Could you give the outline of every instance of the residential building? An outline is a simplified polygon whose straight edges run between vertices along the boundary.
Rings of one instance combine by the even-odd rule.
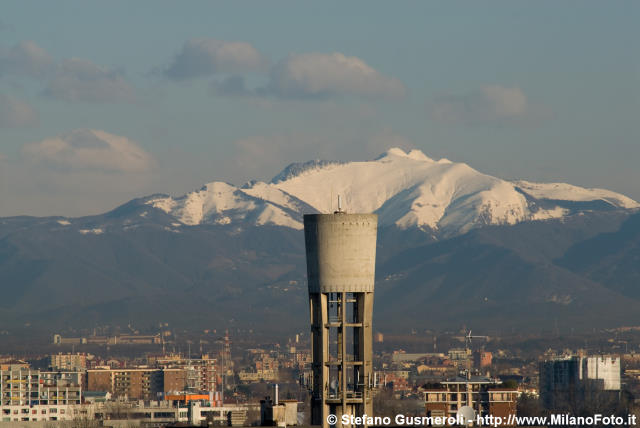
[[[150,368],[128,368],[126,369],[93,369],[87,370],[87,389],[91,391],[106,391],[111,393],[114,398],[143,399],[145,400],[156,399],[164,392],[164,377],[162,369]]]
[[[74,353],[76,354],[69,353],[65,354],[59,353],[50,355],[50,366],[51,370],[81,371],[85,370],[87,367],[87,354],[83,353]]]
[[[506,418],[510,415],[516,415],[516,406],[519,393],[516,389],[502,388],[498,380],[480,376],[458,376],[447,380],[426,386],[422,391],[425,402],[425,408],[427,416],[440,417],[455,417],[459,409],[464,406],[472,407],[479,416],[489,415]]]
[[[468,348],[451,348],[447,353],[449,359],[453,361],[463,361],[468,360],[471,356],[471,350]]]
[[[22,367],[9,366],[7,370],[0,370],[0,404],[4,406],[11,405],[26,405],[53,404],[57,405],[80,404],[82,392],[82,372],[43,372]]]
[[[543,405],[548,409],[554,409],[562,406],[563,402],[570,398],[573,400],[577,399],[588,390],[595,390],[614,394],[619,393],[621,386],[621,359],[614,356],[559,356],[542,361],[539,366],[539,375],[540,393]]]
[[[25,421],[42,421],[71,419],[79,415],[76,407],[80,405],[82,398],[82,372],[48,372],[30,369],[21,364],[14,365],[3,365],[0,370],[0,421],[8,422]]]
[[[491,366],[492,362],[492,352],[482,350],[478,350],[473,353],[474,367],[481,369],[481,368],[485,368]]]
[[[203,354],[200,358],[184,358],[178,355],[173,354],[148,358],[149,362],[159,368],[164,370],[169,369],[174,371],[173,373],[169,372],[165,374],[165,392],[170,392],[189,391],[193,392],[208,391],[217,391],[217,381],[216,375],[218,371],[216,367],[218,359],[212,358],[207,354]],[[177,389],[182,381],[184,384],[181,389]],[[183,382],[179,377],[184,376]]]

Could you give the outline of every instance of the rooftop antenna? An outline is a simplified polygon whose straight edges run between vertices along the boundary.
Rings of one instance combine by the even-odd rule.
[[[343,213],[345,212],[342,209],[342,200],[341,195],[338,195],[338,207],[337,211],[334,212],[334,214]]]
[[[331,187],[330,198],[330,207],[329,214],[333,209],[333,187]]]

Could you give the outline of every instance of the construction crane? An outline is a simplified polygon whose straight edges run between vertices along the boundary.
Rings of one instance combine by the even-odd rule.
[[[471,328],[468,333],[465,337],[465,346],[467,354],[467,358],[466,377],[467,379],[471,379],[471,353],[472,339],[476,338],[477,339],[483,338],[488,340],[489,336],[473,335]]]
[[[477,339],[482,338],[487,339],[490,337],[488,336],[476,335],[472,335],[472,330],[469,330],[468,334],[465,337],[465,341],[468,349],[471,349],[472,341],[472,339],[476,338]]]

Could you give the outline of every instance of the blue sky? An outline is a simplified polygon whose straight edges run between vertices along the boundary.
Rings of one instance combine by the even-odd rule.
[[[30,2],[5,2],[0,20],[0,215],[81,215],[102,212],[132,198],[157,192],[181,195],[215,179],[240,184],[250,179],[270,179],[289,163],[318,158],[366,161],[392,146],[419,148],[430,157],[465,162],[480,171],[503,178],[569,182],[580,186],[609,188],[640,200],[640,66],[637,46],[639,9],[638,2],[315,2]]]

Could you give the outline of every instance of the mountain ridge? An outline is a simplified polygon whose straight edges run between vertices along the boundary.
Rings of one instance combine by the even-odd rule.
[[[340,194],[347,211],[379,213],[382,224],[396,226],[402,229],[415,228],[428,230],[440,235],[455,236],[480,226],[562,218],[580,211],[606,209],[639,209],[639,203],[624,195],[604,189],[590,189],[563,183],[535,183],[523,180],[509,181],[481,173],[464,163],[456,163],[447,159],[433,160],[417,149],[406,153],[400,148],[391,148],[374,160],[351,162],[317,160],[290,164],[269,182],[251,181],[240,188],[224,182],[210,182],[197,191],[175,198],[169,196],[149,198],[148,204],[171,215],[178,221],[186,225],[207,224],[238,224],[250,219],[255,227],[270,224],[302,230],[302,213],[332,212],[335,208],[335,198]]]
[[[83,217],[0,217],[0,322],[9,327],[29,323],[60,331],[65,328],[113,324],[157,325],[160,320],[187,328],[219,326],[268,329],[287,328],[300,332],[308,329],[308,308],[302,227],[292,227],[290,222],[301,222],[303,213],[328,211],[338,193],[343,196],[347,210],[367,210],[379,213],[375,310],[376,330],[403,331],[421,326],[443,328],[473,324],[475,328],[537,330],[566,325],[576,329],[640,324],[639,289],[640,211],[622,195],[598,189],[584,189],[562,184],[517,184],[483,174],[468,166],[445,160],[436,161],[419,152],[404,152],[396,149],[373,161],[327,164],[316,161],[289,168],[279,183],[252,182],[240,188],[224,182],[210,183],[180,198],[157,194],[134,199],[103,214]],[[559,210],[544,221],[531,221],[535,214]],[[521,211],[509,211],[508,201],[516,201]],[[511,223],[496,214],[515,214]],[[507,193],[506,203],[499,196]]]

